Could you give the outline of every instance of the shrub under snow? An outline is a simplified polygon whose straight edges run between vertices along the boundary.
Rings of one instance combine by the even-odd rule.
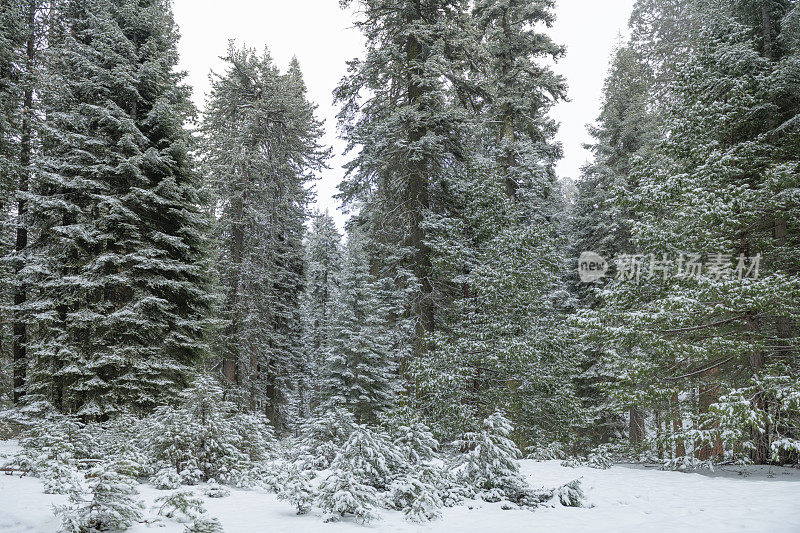
[[[135,480],[126,473],[126,465],[115,462],[98,464],[91,468],[87,474],[87,487],[85,491],[78,485],[69,493],[69,504],[55,507],[55,512],[62,522],[62,530],[66,533],[83,533],[121,529],[125,529],[141,518],[141,503],[134,498],[137,493]]]
[[[484,420],[482,431],[466,433],[456,444],[460,448],[467,451],[461,457],[456,471],[461,479],[481,492],[480,496],[488,501],[497,501],[508,498],[522,490],[527,484],[520,472],[518,460],[522,454],[509,437],[512,427],[511,422],[500,413],[494,413]]]
[[[289,501],[296,507],[298,516],[305,514],[310,510],[317,493],[311,483],[312,475],[309,471],[302,470],[296,465],[290,465],[288,471],[280,489],[277,494],[278,499]]]
[[[378,502],[377,492],[375,488],[365,483],[353,473],[345,469],[335,468],[323,481],[319,488],[318,504],[324,514],[326,522],[335,521],[350,514],[363,524],[380,518],[377,512]]]

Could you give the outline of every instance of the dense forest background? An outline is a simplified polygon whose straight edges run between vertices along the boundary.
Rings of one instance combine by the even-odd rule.
[[[242,413],[265,415],[278,436],[292,436],[344,408],[355,424],[392,428],[422,419],[439,442],[451,442],[494,422],[525,453],[544,449],[585,450],[604,445],[620,454],[683,465],[706,461],[799,462],[800,439],[800,6],[793,0],[637,0],[630,21],[630,36],[612,56],[600,114],[591,125],[593,159],[577,180],[557,179],[554,167],[561,154],[549,110],[568,95],[568,86],[550,67],[566,50],[548,35],[554,0],[361,0],[356,23],[368,42],[362,56],[350,62],[334,95],[350,159],[339,197],[351,214],[343,237],[328,213],[309,212],[310,186],[330,155],[297,61],[281,72],[268,54],[231,43],[202,112],[195,109],[176,66],[178,33],[167,0],[0,0],[0,342],[2,403],[18,412],[50,410],[100,424],[207,397]],[[585,250],[601,254],[611,266],[605,277],[587,284],[579,279],[578,258]]]

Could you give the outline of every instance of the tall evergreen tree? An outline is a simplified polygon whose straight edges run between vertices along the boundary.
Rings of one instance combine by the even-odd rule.
[[[328,352],[326,358],[323,394],[327,405],[346,408],[352,412],[358,423],[375,422],[377,415],[390,406],[397,389],[396,363],[392,349],[385,311],[381,305],[379,286],[370,272],[369,261],[363,238],[355,228],[349,232],[341,273],[335,293]]]
[[[47,9],[56,3],[38,0],[14,1],[3,1],[0,19],[0,69],[2,76],[0,91],[3,97],[0,112],[0,170],[3,176],[0,182],[0,220],[4,230],[9,230],[14,244],[0,250],[4,258],[3,267],[8,269],[6,286],[12,294],[11,305],[4,306],[4,310],[10,310],[12,365],[12,399],[17,404],[24,394],[29,360],[27,353],[28,326],[23,312],[27,299],[27,282],[21,272],[25,264],[30,220],[26,196],[33,169],[38,119],[36,94],[40,86],[40,73],[39,57],[47,27]]]
[[[326,212],[316,214],[312,219],[311,226],[306,236],[306,285],[301,307],[303,322],[303,342],[305,354],[304,392],[306,397],[304,404],[308,411],[319,405],[321,390],[321,383],[326,363],[326,357],[329,353],[331,326],[334,304],[334,297],[342,265],[341,237],[331,216]]]
[[[673,429],[674,454],[690,452],[700,459],[723,453],[730,455],[749,453],[756,462],[780,460],[792,454],[798,440],[798,422],[793,413],[797,371],[798,263],[796,252],[797,228],[789,221],[796,220],[798,205],[790,191],[797,190],[798,138],[795,122],[798,115],[797,78],[790,74],[797,62],[797,46],[772,46],[792,41],[784,36],[798,6],[778,0],[755,4],[767,17],[754,17],[754,3],[696,0],[687,7],[691,20],[703,20],[700,31],[675,48],[680,53],[660,60],[672,74],[660,114],[664,135],[653,151],[633,164],[631,200],[640,215],[631,228],[636,251],[660,260],[670,253],[673,263],[660,264],[679,276],[655,276],[645,282],[621,279],[611,285],[603,312],[612,319],[605,334],[635,357],[615,359],[621,380],[615,392],[660,411],[668,404],[676,420],[693,420],[691,439],[678,422]],[[700,272],[689,271],[687,253],[698,253],[703,264]],[[693,402],[680,400],[687,394]]]
[[[439,331],[433,337],[432,351],[413,365],[418,406],[434,418],[434,427],[446,438],[474,428],[496,408],[508,411],[517,428],[515,436],[523,446],[545,438],[548,434],[566,438],[577,414],[573,389],[568,377],[574,369],[574,353],[566,346],[569,297],[566,291],[563,246],[557,237],[560,227],[559,211],[563,211],[562,192],[555,182],[554,164],[561,152],[554,140],[555,124],[546,116],[551,106],[565,95],[566,86],[544,61],[557,59],[563,51],[535,26],[552,23],[551,2],[488,0],[476,4],[472,17],[477,65],[469,70],[476,82],[468,96],[469,121],[476,134],[466,146],[464,165],[452,174],[447,205],[429,224],[435,279],[448,283],[450,303],[440,311]]]
[[[53,401],[60,409],[90,418],[108,417],[124,407],[151,408],[185,383],[187,373],[206,353],[203,335],[208,303],[203,228],[207,223],[198,210],[197,181],[189,154],[190,143],[184,124],[194,113],[180,73],[175,73],[177,35],[168,2],[161,0],[93,0],[66,2],[56,14],[58,21],[46,57],[46,90],[42,90],[42,106],[47,119],[43,129],[42,154],[29,200],[36,225],[23,274],[37,287],[28,306],[37,333],[28,346],[37,363],[29,389]]]
[[[20,78],[18,54],[21,34],[21,11],[17,2],[10,0],[3,0],[0,4],[0,256],[7,260],[0,264],[0,279],[3,283],[0,292],[0,359],[9,363],[2,365],[9,370],[2,372],[3,396],[13,401],[16,397],[12,390],[15,386],[14,371],[17,362],[12,354],[11,346],[14,342],[12,330],[9,326],[12,321],[12,303],[14,281],[12,259],[7,255],[14,248],[13,241],[14,229],[12,225],[16,208],[14,201],[17,188],[19,123],[18,118],[20,111]]]
[[[636,186],[631,173],[635,158],[644,156],[655,140],[654,119],[647,109],[653,87],[652,72],[632,44],[618,47],[614,54],[610,70],[604,85],[602,107],[596,124],[588,129],[595,142],[589,146],[593,154],[593,162],[582,169],[582,175],[577,185],[577,193],[572,222],[572,257],[578,257],[584,251],[593,251],[610,261],[619,254],[632,252],[631,233],[636,214],[625,201]],[[614,377],[603,361],[604,352],[609,348],[602,337],[584,336],[582,372],[576,379],[585,408],[591,411],[589,418],[590,424],[581,433],[593,442],[607,442],[621,430],[621,421],[605,390]],[[576,287],[582,306],[596,310],[602,305],[602,285],[578,283]],[[634,438],[640,422],[638,406],[632,405],[628,408]]]
[[[304,286],[303,227],[309,195],[304,186],[314,171],[323,167],[327,152],[320,147],[321,125],[313,116],[314,106],[305,99],[305,89],[297,61],[293,62],[286,74],[280,74],[267,53],[259,57],[251,49],[237,49],[232,44],[226,57],[227,71],[215,77],[203,122],[203,157],[216,200],[219,252],[217,261],[225,300],[222,310],[223,328],[217,342],[225,377],[246,389],[253,408],[264,409],[277,427],[285,427],[290,421],[304,360],[301,342],[300,300]]]
[[[543,60],[556,60],[564,54],[564,48],[554,43],[549,36],[539,30],[538,25],[552,26],[554,0],[479,0],[474,7],[474,17],[485,57],[484,80],[487,100],[482,121],[487,131],[487,154],[494,163],[495,171],[504,179],[507,196],[518,200],[519,192],[541,212],[543,201],[552,194],[555,178],[554,163],[560,156],[560,149],[553,140],[556,130],[555,122],[546,115],[553,103],[566,98],[566,84]],[[533,216],[545,214],[537,211]]]
[[[381,278],[392,278],[400,290],[408,289],[407,312],[415,319],[417,352],[425,334],[434,330],[436,301],[435,283],[431,276],[431,251],[426,234],[426,218],[441,206],[441,199],[447,197],[448,177],[463,158],[461,142],[464,136],[467,115],[463,106],[456,103],[454,96],[468,91],[470,84],[464,70],[474,45],[474,33],[469,21],[464,0],[368,0],[361,3],[363,17],[356,23],[368,40],[365,59],[350,61],[348,74],[336,89],[336,98],[342,105],[340,120],[350,148],[360,148],[348,166],[348,175],[340,187],[346,205],[359,205],[361,218]]]

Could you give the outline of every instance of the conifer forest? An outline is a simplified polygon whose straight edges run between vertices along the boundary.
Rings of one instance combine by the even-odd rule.
[[[302,61],[279,62],[269,53],[270,35],[248,45],[232,34],[227,48],[217,49],[201,106],[196,103],[179,55],[180,36],[171,0],[0,0],[0,471],[0,532],[153,531],[197,533],[280,531],[447,531],[800,531],[800,4],[795,0],[632,0],[628,25],[609,58],[596,115],[582,117],[592,141],[578,176],[557,171],[564,153],[553,109],[573,94],[558,65],[572,46],[553,30],[557,5],[580,0],[339,0],[364,45],[338,74],[339,83],[326,102],[312,101]],[[315,185],[344,163],[335,198],[321,202]],[[339,115],[327,123],[318,108],[332,103]],[[335,129],[343,149],[329,145],[325,133]]]

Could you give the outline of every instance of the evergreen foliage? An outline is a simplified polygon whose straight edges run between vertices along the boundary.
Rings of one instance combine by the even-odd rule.
[[[253,415],[241,412],[232,402],[226,400],[222,389],[213,379],[200,377],[180,394],[180,402],[177,407],[165,406],[157,408],[152,416],[142,421],[139,441],[153,461],[170,469],[170,477],[175,473],[179,474],[182,484],[194,484],[211,479],[219,480],[225,483],[240,483],[245,481],[253,464],[269,459],[274,438],[273,431],[263,416]]]
[[[189,153],[190,140],[183,126],[194,112],[180,74],[175,73],[177,35],[168,3],[158,0],[135,2],[95,0],[54,5],[61,23],[53,31],[45,59],[46,73],[41,105],[48,118],[43,127],[36,177],[27,198],[36,223],[22,273],[34,288],[25,307],[38,335],[29,341],[29,355],[37,361],[28,389],[49,399],[62,411],[76,413],[89,420],[115,415],[122,408],[150,409],[185,385],[190,367],[200,362],[207,351],[202,336],[206,324],[208,304],[205,262],[206,238],[202,230],[206,222],[198,209],[197,182]]]
[[[327,153],[319,144],[321,125],[314,117],[314,106],[307,101],[299,65],[295,60],[285,74],[280,73],[267,52],[260,56],[250,49],[236,47],[231,43],[225,62],[226,73],[214,77],[203,120],[203,166],[214,201],[214,211],[219,214],[215,231],[219,245],[217,263],[225,301],[221,311],[222,326],[216,341],[218,352],[222,354],[222,370],[225,377],[247,391],[251,408],[262,410],[279,430],[288,427],[298,406],[297,401],[306,394],[297,388],[308,380],[304,375],[301,322],[299,305],[304,286],[303,226],[309,194],[305,187],[313,171],[323,168]]]
[[[325,521],[330,522],[337,521],[343,517],[351,515],[362,523],[373,521],[379,518],[377,511],[378,503],[377,492],[374,487],[366,484],[354,473],[346,469],[335,468],[323,481],[319,487],[318,503],[325,516]]]
[[[301,314],[303,322],[303,338],[305,373],[301,377],[304,383],[301,388],[308,396],[300,401],[306,410],[300,414],[306,417],[321,403],[323,396],[323,388],[321,384],[325,376],[326,359],[330,351],[330,340],[336,291],[342,265],[342,254],[341,237],[333,219],[327,212],[323,213],[318,212],[312,217],[311,226],[306,235],[305,248],[306,274],[306,285],[301,304]]]
[[[381,306],[379,287],[370,274],[368,257],[362,238],[356,231],[350,231],[348,238],[341,274],[335,291],[324,375],[323,392],[325,405],[350,409],[358,423],[374,422],[379,413],[391,406],[396,388],[396,373],[391,344],[386,328],[387,318]]]
[[[68,505],[56,507],[56,515],[60,517],[62,522],[62,532],[67,533],[87,533],[112,530],[125,530],[141,518],[141,502],[135,499],[136,492],[136,481],[125,472],[125,466],[113,461],[109,463],[99,463],[87,472],[86,495],[80,487],[71,491]]]

